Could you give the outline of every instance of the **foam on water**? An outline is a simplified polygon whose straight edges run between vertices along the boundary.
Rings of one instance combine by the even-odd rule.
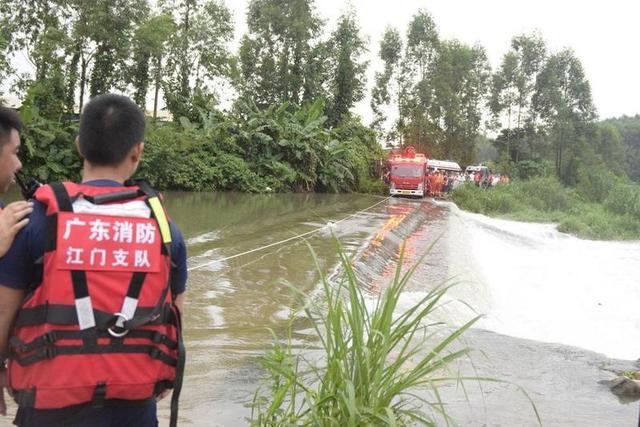
[[[192,246],[217,240],[219,238],[220,232],[218,231],[211,231],[189,238],[185,242],[187,246]]]
[[[478,325],[489,330],[513,336],[576,346],[602,353],[610,357],[636,360],[640,354],[640,242],[608,242],[581,240],[556,231],[554,225],[525,223],[495,219],[464,212],[452,206],[451,213],[450,232],[472,257],[467,262],[473,263],[477,285],[488,296],[487,315]],[[473,295],[469,293],[467,301],[473,305]],[[449,256],[456,257],[455,249]]]

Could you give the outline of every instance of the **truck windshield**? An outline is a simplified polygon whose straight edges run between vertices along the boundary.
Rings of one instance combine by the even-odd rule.
[[[391,175],[398,177],[421,177],[423,173],[422,171],[422,167],[418,166],[397,165],[393,165],[391,169]]]

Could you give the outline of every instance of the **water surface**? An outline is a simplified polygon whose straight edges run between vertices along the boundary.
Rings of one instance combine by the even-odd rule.
[[[400,301],[400,309],[408,307],[444,281],[457,284],[449,294],[447,307],[438,313],[438,320],[457,326],[479,313],[487,315],[464,338],[475,351],[472,358],[454,366],[451,374],[498,378],[509,383],[468,383],[465,390],[453,383],[441,390],[451,416],[462,425],[537,425],[530,401],[514,384],[523,387],[536,405],[545,425],[617,426],[637,424],[637,404],[620,401],[597,381],[612,378],[616,372],[638,368],[633,361],[640,355],[640,325],[636,307],[640,298],[637,274],[640,263],[640,243],[588,242],[558,233],[553,226],[496,220],[462,212],[449,203],[397,198],[388,200],[370,195],[195,193],[166,193],[168,211],[183,232],[188,249],[190,270],[185,317],[185,336],[188,358],[180,411],[180,425],[213,426],[247,425],[251,400],[264,375],[258,359],[272,344],[274,335],[283,337],[292,313],[300,307],[301,295],[314,297],[319,291],[320,273],[333,280],[340,275],[335,235],[351,258],[361,288],[373,302],[393,275],[404,242],[404,266],[412,265],[427,250],[431,248]],[[299,319],[294,322],[294,342],[300,349],[315,345],[309,323]],[[160,425],[168,424],[168,402],[160,403]],[[307,237],[254,251],[303,233]],[[429,398],[429,389],[417,390],[418,394]]]
[[[587,242],[558,233],[553,226],[500,221],[462,212],[449,203],[394,198],[358,214],[381,200],[373,196],[305,194],[268,195],[171,193],[167,197],[170,211],[184,233],[188,244],[190,272],[186,338],[189,346],[189,361],[181,410],[182,423],[197,425],[237,425],[246,423],[253,394],[263,374],[257,359],[272,344],[272,333],[283,335],[292,311],[299,307],[299,294],[312,295],[318,291],[319,276],[314,257],[321,272],[334,279],[339,273],[334,234],[350,255],[362,287],[373,301],[393,274],[402,242],[406,242],[404,264],[411,265],[424,251],[433,246],[402,298],[401,307],[407,307],[444,280],[458,283],[449,296],[451,303],[440,314],[442,320],[456,326],[478,313],[487,314],[465,340],[477,350],[472,363],[464,362],[456,368],[460,373],[498,378],[523,386],[536,403],[545,425],[633,425],[638,407],[619,402],[598,380],[612,378],[615,372],[633,368],[638,341],[627,339],[638,333],[637,317],[629,302],[619,304],[619,310],[604,307],[626,294],[632,302],[640,288],[632,286],[640,254],[639,243]],[[443,388],[452,416],[464,425],[536,425],[530,401],[513,384],[470,384],[466,393],[457,386]],[[317,229],[304,239],[227,260],[238,254]],[[301,347],[311,339],[308,323],[296,322],[294,339]]]

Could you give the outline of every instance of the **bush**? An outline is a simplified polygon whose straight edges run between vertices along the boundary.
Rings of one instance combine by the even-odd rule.
[[[318,103],[299,108],[285,104],[272,106],[263,111],[249,101],[239,100],[233,113],[225,116],[220,113],[210,114],[195,124],[183,117],[176,123],[149,123],[146,152],[141,162],[140,175],[145,176],[160,189],[174,189],[194,191],[213,190],[235,190],[247,192],[324,191],[338,192],[370,190],[369,164],[381,155],[374,134],[353,118],[330,131],[323,127],[322,104]]]
[[[573,192],[563,187],[556,178],[536,178],[528,181],[513,181],[508,185],[500,185],[485,190],[469,183],[454,190],[453,199],[461,208],[480,213],[498,213],[503,214],[530,208],[546,212],[550,212],[558,210],[563,211],[575,203]]]
[[[148,121],[145,149],[137,175],[146,178],[157,188],[193,191],[234,190],[248,192],[285,191],[379,191],[379,185],[372,184],[369,166],[382,155],[373,132],[361,124],[358,119],[350,118],[333,129],[326,129],[322,101],[301,107],[286,104],[275,105],[263,110],[250,101],[240,99],[232,112],[227,114],[198,107],[190,117],[180,117],[176,122]],[[73,143],[77,130],[77,122],[42,116],[34,103],[25,103],[21,113],[27,125],[24,141],[24,172],[46,182],[57,180],[78,180],[82,162]]]
[[[363,193],[377,194],[382,195],[387,195],[389,191],[388,185],[379,179],[370,179],[370,178],[361,183],[360,186],[359,191]]]
[[[463,209],[477,213],[485,213],[485,200],[486,192],[472,183],[467,183],[456,188],[452,193],[453,200]]]
[[[583,238],[601,240],[616,240],[637,239],[640,234],[640,218],[629,215],[615,215],[601,205],[595,204],[584,204],[571,215],[561,221],[558,227],[559,231],[570,233]]]
[[[578,170],[578,178],[576,187],[576,191],[587,201],[602,203],[610,192],[619,182],[619,178],[609,170],[603,167],[591,168],[592,169],[583,167]]]
[[[486,192],[486,205],[488,212],[503,214],[518,210],[521,206],[519,201],[513,193],[505,190],[501,189],[494,189],[495,191]]]
[[[529,205],[539,210],[549,212],[557,210],[564,211],[576,204],[575,195],[571,190],[565,187],[554,177],[546,177],[544,178],[536,178],[526,181],[514,182],[513,185],[505,186],[512,192],[519,194],[519,198],[523,201],[525,205]]]
[[[358,120],[352,118],[341,124],[330,132],[330,142],[324,146],[319,156],[317,191],[337,192],[344,191],[381,192],[383,184],[373,183],[370,171],[370,165],[382,156],[381,150],[376,141],[374,132],[364,127]]]
[[[550,166],[549,162],[541,159],[536,159],[532,160],[523,160],[519,162],[514,166],[514,170],[515,176],[522,180],[527,180],[532,178],[549,176],[552,170]]]
[[[569,233],[583,238],[617,240],[636,239],[640,238],[640,186],[633,184],[624,184],[614,180],[604,203],[584,202],[585,197],[580,197],[574,189],[565,187],[555,178],[537,178],[526,181],[515,181],[510,184],[484,190],[470,184],[459,187],[453,192],[453,199],[461,208],[469,211],[491,215],[500,215],[519,220],[536,221],[559,222],[558,230]]]
[[[75,137],[78,131],[78,123],[55,119],[48,119],[40,115],[38,108],[31,105],[24,105],[20,112],[26,128],[22,138],[23,148],[21,147],[23,167],[22,171],[25,175],[34,177],[42,182],[49,182],[69,180],[79,181],[82,163],[74,142]]]
[[[613,187],[605,199],[604,204],[610,211],[622,215],[628,214],[637,218],[640,218],[640,185],[628,183],[630,184],[619,184]]]

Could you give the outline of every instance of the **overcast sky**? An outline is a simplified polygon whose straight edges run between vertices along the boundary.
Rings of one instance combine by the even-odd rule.
[[[640,0],[613,0],[593,2],[572,0],[352,0],[363,34],[369,37],[371,62],[368,83],[371,87],[374,72],[382,67],[376,59],[379,42],[385,27],[394,26],[404,35],[413,14],[421,8],[432,14],[441,38],[449,39],[454,38],[469,44],[479,42],[486,50],[493,69],[497,67],[506,51],[513,36],[538,30],[546,41],[549,50],[556,51],[566,47],[571,47],[582,62],[587,77],[591,84],[593,99],[601,118],[640,114]],[[321,16],[328,20],[327,27],[332,30],[338,17],[346,8],[348,3],[343,0],[316,0],[316,5]],[[226,4],[234,11],[237,34],[243,34],[246,28],[245,17],[247,0],[226,0]],[[371,117],[368,99],[358,105],[357,110],[368,124]]]

